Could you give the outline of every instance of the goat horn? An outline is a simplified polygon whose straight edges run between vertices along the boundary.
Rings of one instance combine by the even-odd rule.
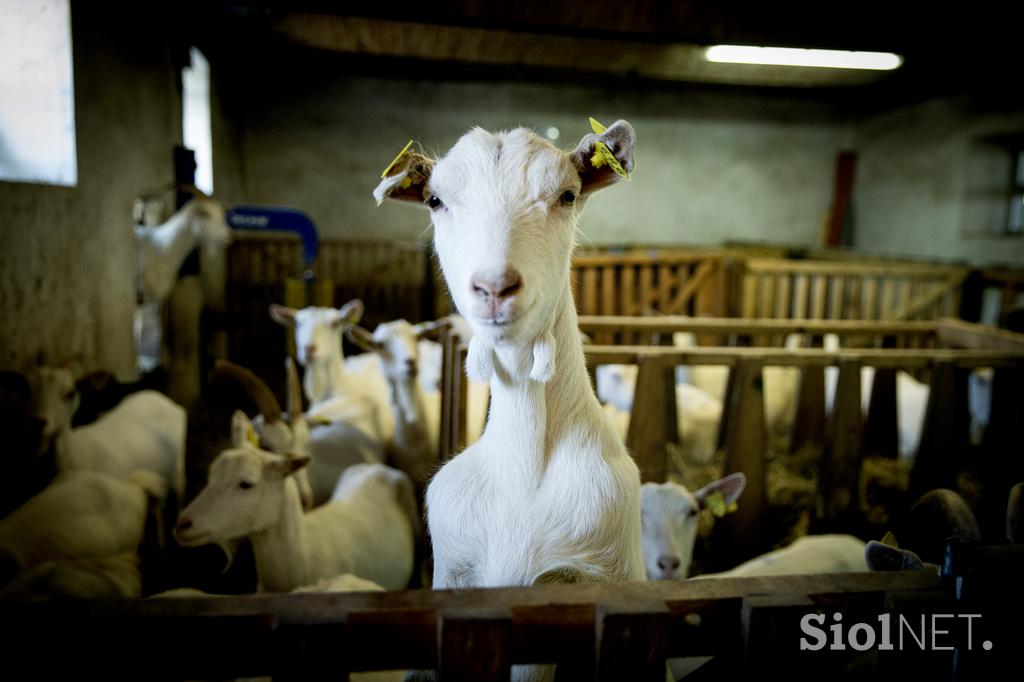
[[[276,398],[265,382],[260,379],[251,371],[241,366],[226,360],[217,360],[214,367],[215,373],[219,376],[229,377],[237,381],[244,387],[256,403],[261,414],[267,424],[275,423],[281,420],[281,408]]]
[[[289,356],[285,362],[287,381],[287,411],[290,417],[290,420],[293,425],[302,418],[302,401],[300,384],[297,371],[294,360]]]

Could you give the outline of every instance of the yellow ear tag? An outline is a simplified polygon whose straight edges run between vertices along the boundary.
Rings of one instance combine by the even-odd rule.
[[[725,499],[724,494],[720,491],[714,491],[705,498],[705,507],[717,518],[722,518],[728,514],[738,510],[738,504],[734,502],[728,505],[725,504]]]
[[[249,425],[246,430],[246,440],[255,447],[258,448],[260,447],[260,440],[255,430]]]
[[[414,142],[411,138],[399,153],[380,175],[382,179],[388,176],[391,171],[406,154]]]
[[[316,415],[312,420],[315,424],[320,425],[328,425],[332,423],[330,419],[324,415]]]
[[[595,143],[595,152],[591,158],[591,163],[595,168],[599,168],[607,164],[618,175],[625,179],[629,179],[629,174],[621,165],[618,160],[608,147],[602,142],[599,141]],[[589,120],[592,130],[596,134],[600,134],[607,130],[605,126],[597,121],[591,116]]]
[[[895,537],[891,531],[888,531],[885,535],[880,542],[886,545],[894,548],[898,548],[898,544]]]

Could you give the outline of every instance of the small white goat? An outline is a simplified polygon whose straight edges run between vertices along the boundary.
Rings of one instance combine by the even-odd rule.
[[[149,496],[162,497],[166,492],[166,484],[158,477],[146,471],[134,472],[126,481],[97,471],[74,471],[62,474],[43,490],[0,522],[0,581],[5,583],[21,572],[51,561],[104,558],[124,552],[136,552],[143,539],[148,508]]]
[[[415,326],[402,319],[379,324],[372,334],[358,325],[351,325],[346,332],[347,337],[355,344],[377,356],[388,387],[388,395],[394,426],[389,452],[391,463],[410,477],[417,489],[422,489],[437,466],[440,413],[440,396],[437,391],[425,392],[418,381],[419,355],[418,342],[421,336],[435,330],[443,321],[422,323]]]
[[[188,254],[198,246],[213,248],[223,248],[231,241],[232,233],[226,222],[224,209],[220,202],[209,198],[197,197],[186,204],[161,225],[155,227],[135,226],[135,237],[138,254],[137,276],[143,303],[158,303],[167,299],[177,279],[179,270]]]
[[[338,309],[321,307],[309,307],[298,310],[279,305],[271,305],[270,312],[272,319],[284,326],[293,328],[298,362],[304,368],[303,389],[309,404],[306,416],[312,423],[327,424],[343,422],[361,430],[370,438],[383,443],[390,438],[391,428],[385,393],[374,388],[373,378],[364,375],[352,376],[342,350],[342,336],[347,326],[358,323],[365,309],[361,300],[355,299]]]
[[[651,580],[670,579],[683,579],[688,576],[697,537],[700,512],[707,508],[713,493],[720,493],[723,511],[738,500],[747,482],[744,473],[735,473],[713,482],[692,493],[683,485],[672,482],[642,484],[640,497],[643,539],[643,552],[647,578]]]
[[[72,371],[66,368],[38,367],[29,374],[35,416],[44,422],[42,451],[54,445],[58,471],[65,471],[86,469],[105,472],[123,478],[142,468],[162,476],[179,501],[183,499],[185,483],[185,443],[187,427],[187,415],[184,409],[162,394],[155,391],[141,391],[130,395],[95,422],[78,428],[71,428],[72,418],[78,406],[79,398]]]
[[[612,167],[632,171],[635,134],[629,123],[620,120],[599,134],[587,134],[573,153],[562,152],[525,128],[494,134],[476,128],[465,135],[437,162],[417,154],[405,155],[396,162],[373,193],[380,203],[387,197],[412,201],[432,210],[435,245],[447,284],[457,307],[473,329],[466,369],[471,379],[490,381],[492,404],[482,437],[442,467],[427,487],[427,509],[435,559],[434,587],[524,585],[547,582],[642,580],[644,576],[640,529],[638,469],[600,407],[588,380],[570,287],[570,260],[580,209],[593,192],[620,179]]]
[[[221,453],[210,466],[209,481],[197,497],[179,516],[174,535],[183,546],[223,543],[247,537],[251,538],[262,591],[283,592],[349,572],[390,589],[402,589],[408,584],[413,568],[414,543],[419,523],[411,484],[405,474],[378,464],[358,464],[345,470],[330,502],[304,514],[293,474],[309,464],[310,458],[304,455],[278,455],[256,448],[246,437],[252,425],[237,419],[233,425],[234,447]]]

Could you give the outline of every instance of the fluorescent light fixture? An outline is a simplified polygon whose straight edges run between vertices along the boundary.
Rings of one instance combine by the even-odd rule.
[[[712,62],[811,67],[878,70],[894,70],[903,64],[902,56],[893,53],[792,48],[765,47],[734,45],[717,45],[706,48],[705,58]]]

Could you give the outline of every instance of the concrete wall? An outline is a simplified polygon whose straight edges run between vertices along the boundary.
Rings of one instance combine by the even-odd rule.
[[[248,104],[231,108],[240,113],[244,198],[250,202],[292,205],[309,213],[324,235],[354,238],[416,238],[430,225],[427,213],[404,207],[377,208],[370,194],[384,167],[411,137],[430,151],[445,151],[472,125],[498,130],[523,125],[542,130],[555,125],[562,133],[557,145],[570,149],[588,129],[588,115],[609,124],[618,117],[630,119],[638,131],[637,170],[633,183],[598,194],[589,204],[581,223],[585,237],[597,244],[631,242],[675,244],[717,244],[729,238],[817,243],[831,197],[834,158],[849,137],[849,127],[830,107],[801,100],[735,94],[626,92],[610,88],[548,84],[492,83],[347,77],[311,58],[290,68],[229,64],[236,99]]]
[[[975,263],[998,262],[1024,266],[1024,237],[998,235],[1000,211],[977,211],[972,204],[983,191],[1000,207],[999,181],[1004,191],[1010,175],[996,168],[993,188],[990,178],[978,176],[987,172],[985,165],[977,163],[977,140],[1008,133],[1024,134],[1024,103],[960,97],[935,100],[867,118],[857,126],[855,146],[859,154],[855,195],[855,246],[900,255],[964,260]]]
[[[132,198],[172,179],[171,148],[181,140],[181,105],[176,83],[176,66],[164,38],[139,29],[151,24],[123,8],[115,13],[93,3],[73,4],[72,18],[79,183],[74,189],[0,182],[0,232],[3,236],[0,268],[0,367],[24,368],[43,350],[53,362],[79,355],[86,369],[105,368],[129,377],[134,371],[132,320],[135,297]]]

